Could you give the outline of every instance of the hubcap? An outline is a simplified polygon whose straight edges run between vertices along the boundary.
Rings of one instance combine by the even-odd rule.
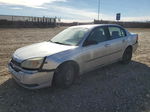
[[[72,68],[68,68],[67,72],[66,73],[66,84],[68,85],[72,83],[73,79],[73,75],[74,73]]]
[[[130,60],[131,56],[131,53],[129,49],[126,53],[125,60]]]
[[[72,70],[68,70],[66,74],[66,80],[69,81],[72,77]]]

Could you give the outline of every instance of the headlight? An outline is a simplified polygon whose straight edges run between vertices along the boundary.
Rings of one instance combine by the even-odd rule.
[[[24,61],[21,63],[21,67],[25,68],[26,69],[39,69],[41,66],[44,60],[44,58],[32,58],[34,59],[29,59]]]

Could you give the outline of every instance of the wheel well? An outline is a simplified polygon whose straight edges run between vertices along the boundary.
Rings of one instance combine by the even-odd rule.
[[[58,68],[64,65],[64,64],[71,63],[75,68],[76,76],[74,77],[78,77],[79,75],[79,71],[80,69],[78,63],[72,60],[68,60],[70,61],[66,61],[62,63],[57,67],[55,72],[54,71],[53,81],[52,79],[52,84],[53,86],[55,82],[54,78],[55,80],[54,76],[55,78],[55,74],[57,71],[57,69],[60,69]]]
[[[80,69],[78,63],[72,60],[68,60],[70,61],[66,61],[60,64],[57,68],[58,68],[63,65],[69,63],[70,63],[74,66],[76,74],[78,74]]]
[[[132,50],[133,49],[131,45],[130,45],[125,49],[131,49]]]

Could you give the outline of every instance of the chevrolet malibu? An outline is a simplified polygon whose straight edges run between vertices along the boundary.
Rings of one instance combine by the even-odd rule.
[[[51,40],[23,47],[15,51],[8,65],[9,71],[11,72],[13,79],[15,79],[18,84],[26,88],[31,89],[37,89],[50,86],[54,84],[59,87],[69,87],[77,76],[100,67],[110,64],[115,62],[120,61],[124,64],[128,64],[131,60],[133,52],[137,49],[138,41],[138,35],[129,32],[122,27],[118,25],[108,24],[104,25],[103,23],[99,25],[82,25],[70,27],[61,32],[51,39]]]

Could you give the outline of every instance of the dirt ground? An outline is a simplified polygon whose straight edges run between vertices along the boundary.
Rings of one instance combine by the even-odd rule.
[[[11,57],[11,55],[16,49],[30,44],[48,40],[66,27],[60,27],[62,28],[46,29],[41,29],[37,28],[33,29],[0,29],[0,112],[150,112],[150,29],[129,29],[129,31],[139,34],[139,47],[134,55],[131,63],[127,65],[123,65],[119,63],[116,63],[108,66],[85,74],[69,88],[67,89],[46,88],[38,90],[31,91],[23,88],[19,86],[12,80],[11,76],[8,72],[7,67],[7,63]]]

